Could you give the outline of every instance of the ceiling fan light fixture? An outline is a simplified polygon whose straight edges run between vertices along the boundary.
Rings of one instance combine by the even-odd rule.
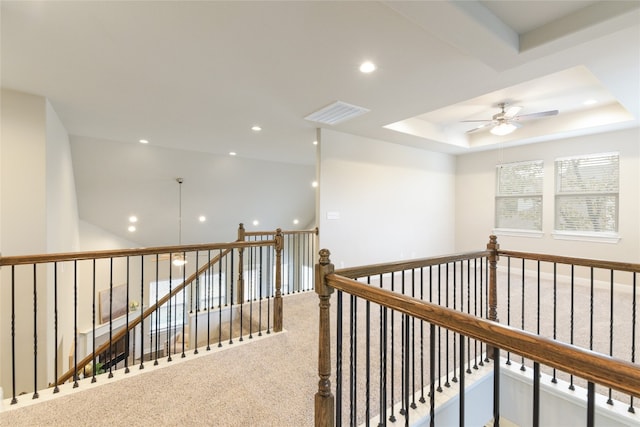
[[[511,123],[503,122],[494,127],[489,131],[493,134],[498,136],[502,136],[507,135],[511,133],[517,129],[519,127]]]

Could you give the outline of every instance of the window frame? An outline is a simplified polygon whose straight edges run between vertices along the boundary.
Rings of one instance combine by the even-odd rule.
[[[543,227],[544,212],[543,208],[544,182],[544,160],[528,160],[508,163],[503,163],[496,165],[495,184],[494,211],[494,234],[501,235],[525,237],[540,237],[544,236]],[[538,216],[539,228],[518,228],[500,227],[500,216],[499,201],[508,199],[537,199],[539,206]],[[539,191],[531,192],[524,191],[520,193],[510,194],[504,194],[501,190],[501,171],[506,167],[511,167],[513,168],[524,165],[538,165],[541,173],[540,182],[535,185]]]
[[[619,231],[620,211],[620,152],[603,152],[601,153],[595,153],[563,157],[559,157],[554,160],[554,228],[552,235],[555,239],[566,240],[575,240],[596,242],[617,243],[620,239]],[[560,215],[559,210],[562,205],[561,199],[567,199],[573,197],[613,197],[615,206],[615,230],[576,230],[558,229]],[[616,157],[617,167],[616,187],[614,191],[601,191],[590,189],[587,191],[561,191],[560,187],[562,182],[560,175],[560,168],[561,162],[583,159],[605,158],[607,157]]]

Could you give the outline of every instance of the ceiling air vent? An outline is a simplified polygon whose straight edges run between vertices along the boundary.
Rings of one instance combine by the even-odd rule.
[[[337,101],[305,117],[308,120],[325,124],[334,125],[350,119],[368,112],[371,110],[365,108],[353,105],[341,101]]]

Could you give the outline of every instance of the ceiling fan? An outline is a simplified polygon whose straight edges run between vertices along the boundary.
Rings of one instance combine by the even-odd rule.
[[[479,120],[465,120],[461,122],[479,122],[483,124],[466,132],[467,133],[471,133],[487,127],[491,126],[490,132],[495,135],[501,136],[509,134],[522,126],[519,122],[558,114],[558,110],[553,110],[521,115],[518,114],[522,107],[518,106],[509,106],[505,101],[497,105],[501,111],[493,116],[491,119]]]

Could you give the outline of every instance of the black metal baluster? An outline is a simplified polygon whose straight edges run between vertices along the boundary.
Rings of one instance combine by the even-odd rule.
[[[409,411],[409,352],[408,350],[410,333],[409,335],[409,315],[405,314],[403,316],[403,325],[404,333],[403,340],[406,344],[402,346],[406,349],[402,363],[403,367],[403,380],[404,384],[403,393],[404,397],[402,406],[405,408],[405,427],[409,427],[410,416]]]
[[[139,369],[144,369],[144,310],[144,275],[144,255],[141,255],[141,269],[140,290],[141,288],[140,297],[140,350],[141,356]],[[134,354],[134,361],[135,359],[135,352]]]
[[[420,395],[419,402],[425,403],[426,401],[424,394],[424,321],[420,319]],[[420,300],[424,302],[424,269],[422,266],[420,269]]]
[[[218,286],[218,318],[219,316],[218,325],[218,347],[222,347],[222,286],[222,271],[223,265],[222,254],[222,250],[220,250],[219,255],[219,259],[218,263],[219,267]],[[225,278],[227,277],[226,273],[227,269],[225,267]],[[226,299],[226,288],[225,290],[225,301]],[[226,279],[225,282],[225,289],[226,287]]]
[[[109,288],[109,340],[108,357],[109,373],[108,378],[113,378],[113,367],[112,369],[113,361],[113,298],[113,258],[110,258],[109,271],[110,269]]]
[[[263,270],[262,272],[263,264],[263,254],[264,248],[260,246],[259,251],[259,263],[258,267],[259,271],[258,275],[259,285],[259,317],[258,330],[259,328],[258,336],[262,336],[262,316],[263,294]]]
[[[555,340],[557,337],[556,332],[557,334],[557,264],[555,261],[553,264],[553,339]],[[556,372],[556,368],[553,368],[553,373],[551,383],[557,383]]]
[[[390,380],[390,388],[391,394],[390,399],[391,413],[389,417],[389,421],[393,422],[397,421],[394,413],[395,401],[394,395],[395,395],[395,340],[395,324],[394,320],[395,314],[395,310],[391,310],[391,347]],[[391,272],[391,290],[393,293],[395,282],[395,274]]]
[[[167,326],[166,324],[167,337],[168,357],[167,361],[170,362],[172,361],[171,352],[171,342],[173,337],[171,335],[171,329],[172,307],[172,299],[173,298],[169,297],[167,302]],[[172,291],[172,263],[170,260],[169,265],[169,296],[171,295]],[[172,261],[173,257],[171,253],[169,259]],[[174,350],[175,352],[175,345]]]
[[[155,284],[155,294],[156,298],[155,305],[155,345],[154,366],[158,364],[158,355],[160,350],[159,331],[159,320],[160,308],[158,304],[159,300],[159,295],[158,297],[159,289],[159,254],[156,254]]]
[[[408,408],[408,404],[406,407],[404,404],[406,396],[405,390],[408,386],[405,380],[405,376],[404,374],[407,367],[405,364],[405,354],[409,352],[407,346],[409,340],[405,341],[405,330],[408,326],[405,322],[404,314],[401,320],[401,387],[401,404],[400,415],[406,415]],[[405,296],[405,271],[401,271],[401,293]]]
[[[185,263],[181,267],[183,275],[182,280],[182,290],[179,292],[182,293],[182,317],[181,321],[182,325],[182,330],[181,334],[182,342],[182,349],[181,358],[185,358],[185,325],[185,321],[188,317],[186,311],[186,292],[187,290],[185,285],[186,279],[186,253],[182,251],[182,259]],[[177,307],[176,309],[176,319],[175,321],[177,324],[178,318]],[[197,254],[196,257],[197,260]]]
[[[632,293],[633,297],[632,302],[632,328],[631,335],[632,333],[631,342],[631,362],[635,364],[635,350],[636,342],[635,344],[636,332],[636,285],[637,273],[633,273],[633,278]],[[630,397],[630,405],[627,412],[636,413],[633,405],[634,401],[634,397],[632,394]]]
[[[574,345],[574,297],[575,285],[574,266],[572,263],[571,268],[570,291],[570,344]],[[570,380],[569,389],[573,391],[575,389],[573,381],[574,377],[571,373]]]
[[[78,360],[77,354],[78,344],[78,325],[77,321],[78,303],[77,265],[77,260],[74,260],[74,324],[74,330],[73,334],[74,346],[74,373],[73,377],[74,381],[73,388],[77,388],[79,384],[78,383],[78,368],[77,364]]]
[[[587,427],[595,427],[595,384],[592,382],[588,382],[587,391]]]
[[[533,381],[533,427],[538,427],[540,424],[540,366],[538,362],[534,362]]]
[[[34,393],[31,399],[36,399],[39,397],[37,383],[37,352],[38,348],[37,323],[37,266],[34,262],[33,267],[33,322],[34,320],[33,329],[33,339],[34,337],[33,346],[34,368],[33,375],[34,373]]]
[[[230,274],[231,286],[230,304],[229,317],[229,344],[233,344],[232,333],[233,317],[234,289],[234,252],[232,249],[231,254],[231,276]]]
[[[96,374],[97,369],[96,358],[96,298],[96,259],[93,259],[92,262],[92,347],[92,383],[95,383],[97,381]]]
[[[53,394],[54,394],[59,392],[58,381],[58,352],[56,348],[56,344],[58,343],[58,298],[58,278],[57,269],[58,263],[54,261],[54,342],[54,346],[53,350],[54,354],[54,378],[55,378]]]
[[[387,307],[380,306],[380,364],[380,406],[379,427],[386,425],[386,396],[387,378],[386,374],[387,370]],[[380,288],[383,288],[383,276],[381,273],[379,277]]]
[[[493,347],[494,372],[493,385],[493,427],[499,427],[500,423],[500,372],[501,368],[498,361],[500,357],[500,351],[498,347]]]
[[[370,402],[371,397],[370,392],[370,383],[371,385],[370,377],[371,373],[370,354],[371,339],[370,338],[370,301],[367,300],[365,303],[366,315],[366,337],[365,356],[366,364],[365,369],[366,373],[365,377],[366,381],[365,386],[365,418],[366,426],[369,426],[369,421],[371,417]],[[370,278],[368,276],[368,281]]]
[[[526,259],[522,258],[522,268],[521,272],[522,276],[522,283],[521,304],[521,329],[525,331],[525,260]],[[524,362],[524,356],[521,359],[521,365],[520,370],[524,371],[526,370]]]
[[[125,324],[125,330],[127,331],[125,337],[125,355],[124,359],[125,373],[126,374],[130,372],[128,364],[128,356],[130,349],[130,345],[129,338],[130,334],[129,327],[129,299],[130,283],[129,279],[130,271],[130,260],[128,256],[126,258],[126,301]]]
[[[242,342],[243,340],[243,323],[244,319],[243,312],[244,306],[246,301],[251,299],[248,291],[246,293],[244,288],[242,290],[243,301],[239,301],[240,305],[240,324],[239,341]],[[243,286],[249,290],[250,286],[244,286],[249,285],[252,276],[252,272],[249,268],[245,268],[243,272],[247,276],[247,280],[242,280]],[[248,263],[247,267],[251,267],[252,248],[248,248]]]
[[[478,274],[478,270],[477,259],[474,259],[474,316],[478,317],[478,309],[477,311],[478,303],[478,279],[477,281]],[[479,370],[478,363],[478,342],[476,339],[474,342],[474,361],[473,370]]]
[[[11,342],[12,364],[12,398],[11,403],[12,405],[17,403],[16,392],[16,368],[15,345],[15,265],[12,265],[11,268]]]
[[[350,295],[350,408],[350,419],[351,425],[356,425],[357,400],[356,396],[357,384],[357,373],[356,369],[357,353],[357,300],[355,296]]]
[[[479,283],[480,288],[479,292],[480,296],[479,307],[479,316],[483,319],[483,307],[484,309],[483,300],[484,293],[483,290],[483,283],[484,279],[483,268],[483,263],[481,258],[480,265],[480,270],[479,274],[480,280],[480,285]],[[479,345],[480,349],[480,362],[478,363],[480,366],[484,366],[484,361],[482,357],[483,349],[483,344],[481,341]]]
[[[207,340],[206,351],[211,351],[211,315],[213,300],[213,279],[215,270],[215,266],[212,266],[211,261],[211,252],[210,248],[207,252],[207,274],[205,277],[205,298],[204,305],[207,312],[207,325],[206,329],[207,333]],[[220,281],[222,273],[223,272],[219,271],[218,276]]]
[[[609,355],[613,357],[613,339],[614,317],[614,271],[613,268],[610,272],[610,331],[609,344],[610,346],[609,351]],[[610,387],[608,390],[608,397],[607,404],[613,405],[612,394],[612,390]]]
[[[251,267],[250,274],[250,278],[248,283],[249,309],[249,339],[253,339],[253,328],[252,330],[253,322],[253,302],[255,299],[255,295],[256,279],[257,271],[255,263],[255,254],[256,248],[251,248],[250,251],[251,252],[250,259]]]
[[[507,325],[510,326],[511,324],[510,317],[511,319],[511,257],[508,257],[507,260]],[[511,366],[510,353],[511,352],[507,352],[507,359],[506,364]]]
[[[412,380],[412,401],[410,407],[416,410],[417,406],[415,401],[416,389],[416,372],[415,343],[415,318],[411,317],[411,339],[410,343],[411,349],[411,357],[412,365],[411,369],[412,375],[411,374]],[[411,271],[412,295],[415,299],[415,269],[412,269]]]
[[[470,271],[471,260],[467,260],[467,313],[471,315],[471,309],[470,305],[471,297],[471,269]],[[470,374],[472,373],[471,366],[471,342],[469,337],[468,342],[467,349],[467,362],[468,364],[467,373]]]
[[[445,329],[445,375],[446,377],[444,386],[450,388],[449,375],[449,329]],[[445,273],[445,306],[449,309],[449,263],[447,263]]]
[[[593,351],[593,332],[594,326],[593,328],[594,316],[594,268],[590,266],[590,321],[589,344],[589,349]]]
[[[435,363],[435,335],[436,329],[435,324],[431,323],[430,326],[430,367],[429,365],[430,373],[430,389],[429,393],[430,401],[430,427],[435,427]]]
[[[441,385],[441,381],[442,375],[441,376],[442,352],[441,332],[441,328],[442,327],[438,326],[438,384],[437,391],[442,392],[443,390]],[[441,264],[438,264],[438,305],[441,306]]]
[[[460,427],[465,427],[465,396],[466,392],[465,387],[464,357],[465,347],[464,336],[460,334],[460,345],[459,349],[460,353],[459,361],[460,365],[459,367],[460,375],[460,381],[459,404],[459,423]]]
[[[343,291],[337,291],[337,304],[336,308],[337,312],[336,317],[336,398],[335,402],[336,406],[336,426],[342,426],[342,343],[343,337],[342,324],[343,318],[342,313],[343,295]]]
[[[275,281],[272,279],[275,277],[275,273],[273,270],[273,266],[271,262],[272,255],[275,251],[274,247],[269,246],[267,249],[266,260],[267,269],[267,273],[269,278],[268,285],[268,293],[266,297],[267,303],[267,328],[266,333],[269,334],[271,333],[270,327],[271,323],[271,301],[275,293]]]
[[[195,302],[194,337],[193,341],[195,346],[194,350],[194,354],[198,354],[198,320],[200,313],[200,284],[199,263],[199,251],[196,251],[195,256],[195,270],[196,274],[195,281]],[[191,296],[192,306],[193,308],[193,292],[190,292]],[[193,290],[193,281],[191,284],[191,290]],[[206,281],[206,274],[205,279]]]
[[[458,383],[458,379],[456,375],[457,365],[457,354],[456,350],[457,346],[457,334],[452,332],[453,338],[453,373],[452,382]],[[456,310],[456,295],[457,279],[456,270],[455,265],[456,267],[455,260],[452,265],[453,277],[453,310]]]

